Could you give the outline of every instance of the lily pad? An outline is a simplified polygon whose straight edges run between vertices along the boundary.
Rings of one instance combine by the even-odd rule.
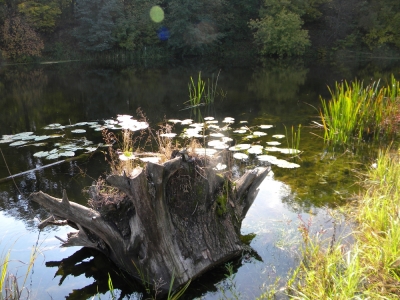
[[[236,149],[238,150],[231,150],[233,151],[242,150],[246,150],[250,148],[252,146],[249,144],[238,144],[234,146],[229,149],[233,148]]]
[[[264,129],[268,129],[273,127],[273,125],[259,125],[259,128]]]
[[[233,139],[228,137],[223,137],[221,138],[224,143],[233,141]]]
[[[1,139],[0,142],[0,144],[5,143],[10,143],[14,141],[11,139]]]
[[[281,139],[285,137],[285,135],[278,134],[271,136],[274,138]]]
[[[72,125],[75,126],[84,126],[89,124],[86,122],[80,122]]]
[[[212,156],[217,153],[217,150],[216,149],[208,148],[195,148],[194,151],[196,154],[203,156],[205,155],[206,156]]]
[[[186,119],[182,121],[181,124],[184,125],[188,125],[192,123],[194,121],[190,119]]]
[[[218,144],[214,146],[215,149],[220,150],[226,149],[230,146],[229,145],[222,143]]]
[[[57,153],[53,153],[55,154],[51,154],[46,157],[46,159],[50,160],[59,158],[59,154]]]
[[[267,133],[258,131],[254,131],[253,134],[253,135],[258,136],[263,136],[267,135]]]
[[[277,166],[281,168],[298,168],[301,166],[295,163],[284,161],[286,160],[279,159],[276,163]]]
[[[221,133],[211,133],[210,136],[215,137],[224,137],[225,135]]]
[[[273,152],[281,152],[281,149],[276,147],[266,147],[264,148],[266,151]]]
[[[34,140],[36,141],[40,141],[45,140],[51,138],[51,136],[45,135],[41,136],[37,136]]]
[[[152,156],[148,157],[143,157],[139,159],[144,162],[159,163],[160,161],[160,157],[155,156]]]
[[[207,121],[214,120],[214,117],[208,116],[210,117],[205,117],[204,120]]]
[[[237,133],[242,134],[247,132],[247,130],[243,129],[237,129],[239,130],[234,130],[233,133]]]
[[[86,147],[85,150],[87,150],[87,153],[93,152],[97,150],[97,147]]]
[[[238,153],[234,153],[233,156],[235,159],[243,160],[248,159],[248,155],[245,154],[240,152],[236,152]]]
[[[173,123],[175,123],[173,124],[180,123],[183,121],[176,119],[171,119],[167,121]]]
[[[87,131],[83,129],[74,129],[76,130],[71,130],[71,133],[84,133]]]
[[[164,133],[159,135],[162,137],[171,138],[172,138],[176,136],[178,134],[174,133]]]
[[[190,126],[188,127],[192,127],[203,128],[204,126],[204,124],[202,123],[193,123],[188,125]]]
[[[265,161],[269,162],[273,164],[277,161],[277,157],[269,155],[261,155],[257,156],[257,159],[261,161]]]
[[[62,124],[56,123],[52,123],[54,124],[50,124],[42,128],[45,129],[62,129],[66,127],[61,125]]]
[[[280,152],[284,154],[299,154],[301,151],[297,149],[287,148],[282,148],[284,149],[280,149]]]
[[[71,157],[75,156],[75,152],[71,151],[67,151],[63,152],[60,152],[59,154],[60,158],[62,156],[67,157]]]
[[[221,122],[230,124],[234,123],[234,120],[236,119],[229,117],[225,117],[225,119]]]
[[[276,141],[271,141],[266,143],[271,146],[276,146],[282,144],[280,142]]]
[[[227,168],[227,166],[228,165],[219,163],[212,169],[219,171],[223,170]]]
[[[16,141],[18,142],[14,142],[9,145],[10,146],[14,147],[15,146],[19,146],[29,143],[26,141]]]
[[[41,158],[42,157],[46,157],[50,154],[49,153],[48,151],[42,151],[38,152],[32,155],[35,157]]]
[[[122,161],[126,161],[135,159],[136,157],[136,156],[132,154],[128,155],[124,155],[126,154],[124,153],[119,155],[119,159]]]
[[[247,150],[249,152],[247,153],[254,154],[261,154],[262,152],[262,148],[256,147],[252,147]]]

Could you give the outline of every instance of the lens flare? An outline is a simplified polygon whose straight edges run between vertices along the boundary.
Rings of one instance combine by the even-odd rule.
[[[150,10],[150,16],[151,20],[157,23],[160,23],[164,18],[164,13],[163,9],[159,6],[153,6]]]

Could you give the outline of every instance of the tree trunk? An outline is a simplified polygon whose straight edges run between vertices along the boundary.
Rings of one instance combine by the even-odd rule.
[[[232,181],[225,176],[217,174],[212,168],[201,167],[200,159],[188,159],[177,157],[161,165],[149,162],[145,168],[137,167],[130,176],[120,176],[112,175],[107,178],[108,183],[120,192],[102,192],[99,186],[93,185],[90,191],[92,209],[69,201],[64,190],[62,199],[58,199],[41,192],[31,194],[30,199],[40,204],[54,214],[38,226],[43,227],[50,224],[63,225],[67,224],[77,229],[77,232],[68,234],[68,239],[63,241],[62,246],[82,246],[97,249],[105,254],[120,267],[136,277],[149,282],[161,280],[166,283],[163,287],[167,289],[174,278],[174,289],[211,268],[240,254],[244,248],[240,239],[241,223],[258,193],[258,186],[269,172],[269,168],[259,167],[247,172],[237,181]]]

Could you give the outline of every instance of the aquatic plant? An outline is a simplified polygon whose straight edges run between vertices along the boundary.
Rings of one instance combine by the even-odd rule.
[[[188,84],[189,94],[189,102],[192,108],[193,107],[198,106],[202,104],[201,101],[202,100],[205,87],[205,83],[201,78],[201,72],[199,72],[197,83],[196,84],[191,76],[190,79],[190,83]]]
[[[294,126],[291,127],[291,139],[289,142],[288,134],[286,126],[283,127],[285,127],[286,137],[288,149],[288,154],[291,154],[296,155],[300,153],[299,147],[300,143],[301,131],[301,124],[299,124],[296,131],[294,128]]]
[[[302,234],[304,246],[300,265],[294,272],[288,284],[291,299],[400,299],[400,265],[399,261],[400,253],[400,228],[399,224],[400,198],[400,153],[386,150],[380,152],[376,164],[372,165],[365,180],[361,185],[365,189],[360,194],[356,204],[349,204],[344,210],[347,216],[352,218],[356,227],[350,234],[355,240],[353,244],[348,247],[344,239],[334,235],[327,241],[322,239],[320,235],[312,235],[306,223],[302,221],[299,228]]]
[[[219,93],[222,97],[226,97],[226,93],[222,89],[218,94],[217,90],[218,82],[220,71],[217,75],[214,82],[214,73],[211,79],[209,77],[207,80],[207,84],[201,77],[201,72],[199,72],[198,78],[196,83],[194,82],[193,77],[190,77],[190,81],[188,85],[189,95],[189,100],[183,103],[185,104],[189,103],[189,107],[185,108],[186,109],[191,108],[195,108],[199,106],[206,105],[214,103],[215,100]]]
[[[22,284],[18,282],[18,277],[16,275],[9,272],[8,267],[10,260],[10,251],[8,251],[6,255],[0,259],[1,272],[0,275],[0,299],[14,300],[25,299],[25,295],[22,294],[25,290],[27,294],[27,298],[29,298],[29,292],[25,285],[31,270],[33,266],[39,252],[37,246],[32,248],[31,254],[29,260],[26,264],[26,269],[25,274],[23,278]]]
[[[379,81],[373,83],[364,87],[362,82],[356,80],[350,83],[346,81],[340,83],[336,83],[334,89],[329,89],[331,96],[330,102],[321,97],[322,107],[320,114],[324,131],[324,139],[333,144],[340,144],[345,145],[354,142],[359,143],[364,140],[371,139],[376,141],[382,137],[388,139],[393,137],[396,133],[397,126],[400,120],[399,117],[400,108],[399,104],[400,86],[399,82],[392,76],[390,84],[385,87],[379,88]]]

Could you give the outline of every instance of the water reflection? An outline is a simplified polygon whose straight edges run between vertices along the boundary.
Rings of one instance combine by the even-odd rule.
[[[100,294],[110,296],[108,281],[110,277],[115,291],[119,290],[118,294],[118,299],[122,299],[129,295],[130,300],[136,295],[139,300],[140,294],[145,292],[142,286],[126,274],[121,271],[106,257],[98,251],[87,248],[82,248],[70,256],[58,261],[47,261],[45,265],[49,268],[57,268],[54,277],[60,280],[58,284],[60,287],[68,277],[79,277],[83,275],[87,278],[91,278],[95,281],[85,286],[77,286],[64,298],[69,300],[80,299],[89,299],[95,295],[100,298]]]
[[[263,64],[239,68],[230,62],[224,65],[203,65],[195,60],[183,64],[171,64],[162,67],[118,66],[102,66],[79,63],[75,64],[3,67],[0,73],[0,112],[0,135],[28,131],[36,131],[51,123],[69,124],[79,122],[106,119],[121,114],[135,115],[136,109],[141,107],[152,126],[157,127],[165,117],[182,119],[210,115],[220,119],[228,116],[249,121],[248,126],[263,124],[274,124],[262,142],[270,141],[271,135],[284,133],[283,124],[289,128],[301,124],[303,129],[300,149],[304,151],[299,160],[301,168],[293,170],[273,168],[275,175],[265,181],[255,202],[243,223],[242,234],[255,234],[250,245],[256,252],[248,252],[234,262],[236,286],[243,299],[253,299],[279,277],[285,277],[287,272],[297,261],[296,242],[299,238],[297,228],[299,214],[306,220],[310,214],[314,216],[315,227],[332,225],[325,213],[327,207],[334,208],[354,191],[354,169],[359,169],[354,160],[358,154],[349,152],[342,156],[336,156],[324,151],[325,146],[318,130],[307,127],[311,120],[316,120],[318,111],[305,103],[318,107],[320,93],[326,98],[326,85],[332,85],[337,80],[378,76],[384,78],[392,72],[398,73],[400,64],[386,61],[382,68],[371,62],[353,62],[337,63],[335,67],[326,62],[322,65],[294,61],[284,62],[268,61]],[[35,238],[37,220],[46,218],[49,214],[26,199],[29,193],[41,190],[59,198],[65,188],[72,201],[85,204],[87,200],[81,190],[107,171],[108,167],[101,153],[85,159],[65,163],[15,179],[15,185],[11,180],[0,184],[0,200],[1,222],[8,230],[14,228],[26,235],[30,245]],[[130,281],[126,282],[116,275],[121,275],[98,254],[88,249],[57,251],[58,241],[49,239],[45,260],[47,266],[35,265],[35,274],[43,274],[57,267],[55,279],[44,276],[47,292],[55,298],[81,299],[97,293],[96,286],[103,292],[107,287],[108,271],[112,276],[115,287],[128,297],[140,297],[140,289]],[[215,103],[213,110],[181,111],[188,98],[188,84],[190,76],[196,77],[200,70],[203,78],[210,78],[221,69],[218,86],[227,93],[226,98]],[[35,168],[48,162],[32,156],[40,149],[33,146],[13,148],[1,143],[8,168],[0,157],[0,179],[9,176],[8,169],[13,174]],[[199,297],[203,299],[218,299],[222,296],[221,288],[228,292],[225,267],[221,266],[192,285],[187,297]],[[19,256],[29,257],[30,248],[26,244],[17,247]],[[58,229],[48,228],[43,234],[53,236]],[[91,140],[100,142],[101,136],[93,134]],[[38,292],[37,300],[47,295]],[[278,288],[285,285],[280,281]]]

